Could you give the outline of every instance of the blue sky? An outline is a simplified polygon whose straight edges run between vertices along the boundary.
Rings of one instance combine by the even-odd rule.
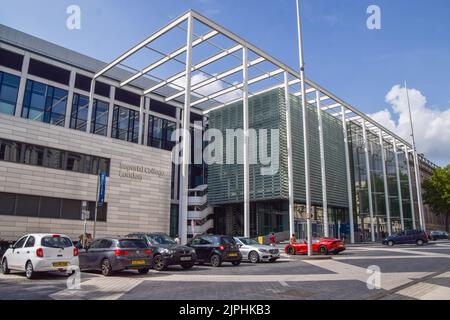
[[[446,0],[302,0],[305,58],[307,76],[366,113],[375,113],[386,108],[390,113],[394,126],[401,116],[385,98],[394,86],[408,80],[409,86],[418,90],[426,99],[426,107],[430,112],[445,113],[450,107],[450,1]],[[70,0],[12,1],[1,0],[0,23],[10,26],[58,44],[105,61],[109,61],[163,25],[190,8],[194,9],[218,22],[294,68],[298,68],[295,5],[295,0],[141,0],[114,1],[100,0]],[[65,26],[67,17],[66,9],[69,4],[78,4],[81,8],[82,29],[69,31]],[[367,7],[372,4],[380,6],[382,15],[382,30],[370,30],[366,28]],[[440,163],[450,160],[450,146],[449,153],[430,156]],[[449,129],[445,134],[450,135],[450,124],[445,124]]]

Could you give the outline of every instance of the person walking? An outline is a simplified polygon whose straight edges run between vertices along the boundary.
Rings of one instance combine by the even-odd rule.
[[[272,246],[276,246],[276,238],[275,233],[272,232],[269,238],[270,245]]]
[[[181,241],[178,235],[177,234],[174,240],[176,243],[177,244],[179,245],[181,242]]]

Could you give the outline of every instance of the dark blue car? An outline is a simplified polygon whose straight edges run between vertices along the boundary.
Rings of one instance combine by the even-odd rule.
[[[399,244],[415,244],[419,246],[423,245],[423,244],[428,242],[428,238],[426,232],[425,232],[421,230],[404,230],[406,231],[401,231],[394,235],[389,236],[384,239],[382,243],[385,245],[392,246]]]

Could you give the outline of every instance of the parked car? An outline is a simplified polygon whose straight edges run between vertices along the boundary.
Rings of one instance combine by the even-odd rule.
[[[279,249],[272,247],[274,246],[263,245],[252,239],[247,238],[243,237],[233,237],[236,242],[242,255],[243,260],[249,261],[253,263],[257,263],[261,261],[265,261],[274,262],[281,257],[280,256]]]
[[[1,259],[6,251],[10,248],[11,244],[10,242],[4,240],[0,240],[0,259]]]
[[[142,240],[137,238],[107,237],[95,239],[91,244],[84,249],[81,249],[79,254],[80,270],[100,270],[104,276],[111,276],[113,272],[117,272],[129,269],[136,269],[140,274],[147,274],[152,265],[153,250]]]
[[[179,265],[184,269],[189,269],[193,267],[197,258],[195,249],[185,246],[177,244],[176,241],[167,235],[162,233],[133,233],[127,236],[135,237],[144,240],[148,245],[152,247],[154,251],[153,258],[153,269],[160,271],[164,270],[171,265]]]
[[[321,255],[335,254],[335,256],[346,249],[345,245],[342,240],[334,238],[313,238],[312,241],[312,247],[313,253],[317,253]],[[308,254],[307,242],[304,240],[300,240],[296,242],[298,243],[290,244],[286,245],[285,249],[285,253],[290,255],[303,254]]]
[[[443,231],[432,231],[430,234],[430,240],[435,241],[435,240],[444,239],[449,239],[449,234],[447,232]]]
[[[223,262],[230,262],[236,266],[240,264],[242,260],[242,255],[235,241],[232,236],[212,235],[201,235],[193,238],[188,245],[196,250],[197,260],[200,264],[209,263],[214,267],[220,267]]]
[[[428,243],[428,238],[427,233],[421,230],[407,230],[405,231],[401,231],[394,235],[389,236],[385,238],[382,242],[383,245],[393,246],[397,244],[415,244],[419,246],[423,245],[424,243]]]
[[[22,237],[9,248],[2,257],[2,270],[3,274],[9,274],[11,270],[25,271],[26,277],[31,280],[39,272],[49,272],[53,271],[66,272],[70,272],[70,267],[79,266],[78,249],[74,247],[72,241],[66,235],[58,234],[29,234]]]

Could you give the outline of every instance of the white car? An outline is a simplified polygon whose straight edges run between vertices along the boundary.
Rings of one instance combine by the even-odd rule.
[[[79,267],[78,249],[74,247],[72,242],[68,236],[60,234],[29,234],[22,237],[10,248],[4,254],[1,261],[2,274],[9,274],[11,270],[25,271],[27,279],[32,279],[37,272],[48,272],[55,271],[71,273],[74,269]]]
[[[256,241],[248,238],[242,237],[233,237],[239,247],[240,252],[241,252],[243,260],[249,261],[253,263],[257,263],[261,261],[265,261],[274,262],[280,258],[280,254],[279,249],[272,246],[264,245],[260,244]]]

